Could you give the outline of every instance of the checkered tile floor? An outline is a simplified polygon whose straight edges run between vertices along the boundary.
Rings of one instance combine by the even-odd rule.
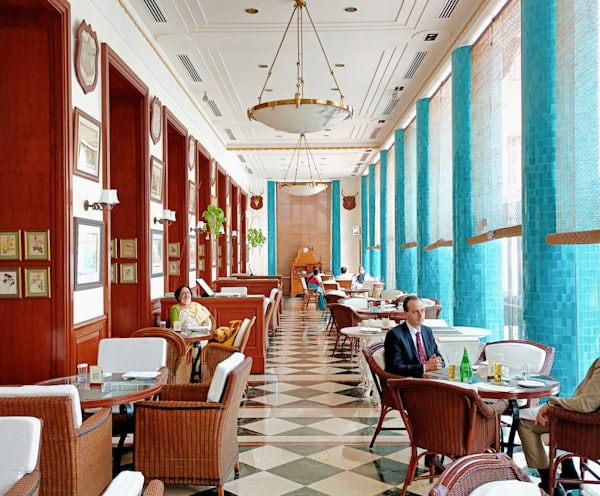
[[[240,477],[234,481],[233,474],[225,485],[225,495],[298,496],[391,496],[400,495],[410,455],[405,431],[381,431],[372,450],[368,446],[380,413],[376,401],[360,385],[362,378],[356,355],[351,361],[347,350],[332,355],[335,333],[324,332],[327,322],[321,311],[301,311],[301,299],[285,299],[282,320],[277,334],[270,340],[265,375],[251,375],[249,395],[239,411]],[[171,496],[211,496],[217,494],[215,488],[188,486],[167,486],[165,494]],[[427,495],[431,486],[426,480],[411,484],[409,495]],[[384,425],[400,427],[402,422],[397,414],[391,413]],[[514,459],[524,467],[522,457],[517,453]]]

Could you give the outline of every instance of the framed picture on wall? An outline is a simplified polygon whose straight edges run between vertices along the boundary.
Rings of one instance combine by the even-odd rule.
[[[25,231],[25,260],[50,260],[49,237],[49,231]]]
[[[104,226],[102,222],[79,218],[75,218],[75,290],[88,289],[102,286],[103,268],[103,260]]]
[[[75,134],[74,138],[75,148],[75,163],[74,174],[99,182],[100,158],[101,132],[101,123],[78,108],[75,108],[74,115],[74,124]]]
[[[117,284],[118,282],[117,263],[112,263],[111,266],[111,283],[113,284]]]
[[[159,276],[163,275],[164,271],[163,264],[164,258],[163,231],[153,230],[151,232],[151,276]]]
[[[120,284],[132,284],[137,283],[137,263],[124,263],[120,265]]]
[[[194,182],[190,181],[189,182],[189,206],[188,210],[190,214],[195,214],[196,206],[196,187]]]
[[[0,232],[0,260],[21,260],[20,237],[21,233],[20,229],[16,231],[6,231]]]
[[[25,269],[25,297],[43,297],[45,298],[50,297],[50,268],[37,268],[35,269]]]
[[[169,243],[168,246],[168,256],[171,258],[179,258],[180,256],[180,244],[179,242],[175,242],[173,243]]]
[[[168,263],[168,271],[169,275],[176,276],[180,275],[180,261],[178,260],[170,260]]]
[[[161,203],[163,194],[163,173],[164,169],[163,162],[153,156],[151,158],[151,200]]]
[[[110,244],[110,254],[111,258],[117,258],[117,240],[115,239],[111,239]]]
[[[197,251],[196,248],[197,244],[196,237],[194,236],[190,236],[189,239],[189,269],[191,270],[195,270],[196,268],[196,255]]]
[[[0,298],[20,298],[21,296],[20,283],[21,285],[20,276],[20,272],[18,268],[2,268],[0,271]]]
[[[133,258],[133,259],[137,258],[137,239],[120,239],[120,257],[123,258]]]

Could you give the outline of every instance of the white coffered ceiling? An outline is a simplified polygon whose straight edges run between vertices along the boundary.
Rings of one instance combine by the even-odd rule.
[[[361,174],[368,165],[378,160],[378,149],[389,144],[395,129],[406,125],[417,98],[429,96],[449,70],[449,57],[454,48],[473,42],[482,24],[487,24],[506,0],[305,0],[346,104],[356,107],[354,117],[329,130],[308,134],[307,138],[322,179],[329,180]],[[256,176],[279,181],[284,179],[299,136],[275,131],[247,117],[247,109],[257,104],[268,70],[272,63],[295,4],[294,0],[127,0],[124,4],[133,9],[149,33],[149,37],[168,58],[179,78],[194,97],[219,138],[232,153],[232,160]],[[315,34],[305,16],[304,27],[304,98],[340,100]],[[296,88],[297,33],[293,22],[267,86],[263,101],[293,98]],[[298,180],[308,180],[307,169],[299,172]],[[246,9],[257,9],[257,14],[247,14]],[[356,12],[347,12],[348,7],[356,8]]]

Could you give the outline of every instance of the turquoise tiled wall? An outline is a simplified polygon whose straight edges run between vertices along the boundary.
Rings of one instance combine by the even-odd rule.
[[[380,259],[379,263],[380,269],[380,276],[384,282],[386,288],[395,288],[395,286],[390,286],[387,280],[388,253],[386,239],[388,238],[387,231],[388,192],[387,182],[388,154],[388,150],[382,150],[380,153],[380,171],[379,175],[380,203],[378,207],[380,214]]]
[[[340,211],[341,205],[340,180],[334,180],[331,184],[331,233],[332,237],[331,242],[331,270],[334,275],[340,275],[341,259],[341,240]]]
[[[370,267],[370,252],[367,248],[369,246],[369,195],[367,177],[365,176],[361,176],[361,216],[362,220],[361,239],[362,255],[361,260],[361,264],[367,272]]]

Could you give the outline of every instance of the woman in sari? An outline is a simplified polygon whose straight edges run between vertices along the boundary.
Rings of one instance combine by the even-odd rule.
[[[190,327],[207,326],[211,326],[210,316],[210,312],[207,308],[200,304],[192,301],[192,294],[191,289],[187,286],[183,285],[176,289],[174,295],[178,303],[174,305],[170,308],[170,321],[172,326],[174,321],[180,321],[182,330]]]

